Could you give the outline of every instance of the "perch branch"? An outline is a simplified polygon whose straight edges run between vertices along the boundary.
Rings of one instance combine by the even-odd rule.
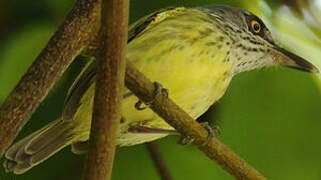
[[[128,11],[129,11],[129,0],[103,0],[102,5],[102,9],[100,37],[100,47],[97,59],[99,64],[95,91],[93,115],[89,143],[89,150],[84,173],[84,180],[108,180],[111,178],[115,149],[115,142],[121,117],[121,104],[124,84],[125,66],[124,52],[127,39]]]
[[[225,145],[216,138],[208,139],[209,134],[207,130],[185,112],[179,108],[176,104],[164,95],[159,95],[154,97],[155,88],[154,84],[141,73],[127,60],[125,82],[126,86],[138,97],[144,102],[152,102],[150,108],[178,131],[184,137],[190,138],[194,140],[193,143],[210,158],[215,161],[224,169],[237,179],[242,180],[246,179],[251,180],[266,180],[265,177],[239,157]]]

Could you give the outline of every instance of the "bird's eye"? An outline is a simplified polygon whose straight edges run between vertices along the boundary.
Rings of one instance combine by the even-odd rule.
[[[252,31],[257,34],[260,33],[261,29],[261,26],[259,22],[255,20],[252,20],[250,24],[251,26]]]

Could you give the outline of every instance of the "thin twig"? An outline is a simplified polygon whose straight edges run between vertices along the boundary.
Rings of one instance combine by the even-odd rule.
[[[0,109],[0,158],[7,148],[12,142],[20,130],[29,119],[47,94],[50,89],[76,56],[95,38],[100,23],[97,22],[100,8],[96,0],[79,0],[67,16],[64,22],[52,37],[47,45],[40,54],[21,79],[14,89],[7,98]]]
[[[156,141],[151,141],[153,142],[146,143],[146,145],[153,161],[158,171],[160,176],[161,176],[162,180],[171,180],[172,178],[167,167],[163,157],[159,149],[158,145]]]
[[[266,178],[255,169],[238,156],[225,145],[216,138],[208,139],[210,133],[196,121],[185,112],[178,107],[174,102],[168,99],[166,95],[159,95],[154,97],[155,88],[154,84],[141,73],[127,60],[126,70],[125,83],[128,88],[138,97],[145,102],[152,102],[150,108],[178,131],[182,136],[193,139],[193,143],[201,150],[210,158],[218,163],[221,167],[227,171],[237,179],[242,180],[246,179],[253,180],[266,180]]]
[[[89,150],[84,173],[84,180],[108,180],[111,178],[115,149],[115,142],[119,127],[121,116],[121,104],[124,85],[125,65],[124,52],[127,39],[128,12],[129,8],[129,0],[103,0],[102,5],[102,14],[101,39],[100,50],[97,59],[99,63],[98,70],[94,103],[94,107],[89,144]]]

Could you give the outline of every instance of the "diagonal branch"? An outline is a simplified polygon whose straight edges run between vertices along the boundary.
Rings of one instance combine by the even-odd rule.
[[[115,142],[119,127],[121,116],[121,104],[124,85],[125,65],[124,51],[127,40],[128,12],[129,10],[129,0],[103,0],[102,5],[102,21],[100,33],[100,47],[97,59],[99,63],[94,101],[94,107],[89,144],[89,150],[84,173],[84,180],[107,180],[111,178],[115,149]]]
[[[209,134],[207,130],[185,112],[181,109],[171,100],[166,97],[166,95],[159,95],[154,97],[155,88],[154,84],[141,73],[127,60],[126,70],[125,83],[128,88],[138,97],[145,102],[152,102],[150,108],[178,131],[182,136],[190,138],[194,140],[193,143],[210,158],[218,163],[221,167],[227,171],[237,179],[265,180],[267,179],[256,170],[239,157],[225,145],[216,138],[208,139]]]
[[[12,142],[20,130],[29,119],[33,113],[37,108],[53,85],[69,65],[75,57],[79,54],[81,50],[88,46],[88,45],[96,35],[98,29],[99,23],[97,22],[100,8],[97,0],[79,0],[67,16],[65,21],[55,33],[47,45],[42,51],[32,65],[24,75],[0,108],[0,158],[7,148]]]

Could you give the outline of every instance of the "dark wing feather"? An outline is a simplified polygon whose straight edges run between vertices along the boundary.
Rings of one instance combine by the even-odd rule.
[[[127,43],[128,43],[134,39],[146,29],[150,23],[154,21],[157,16],[161,13],[165,11],[168,11],[176,8],[170,7],[168,7],[170,8],[162,9],[151,14],[141,19],[131,26],[129,31],[128,34],[128,39]]]
[[[87,65],[85,70],[84,70],[76,81],[69,90],[67,96],[65,100],[63,114],[62,113],[63,120],[67,120],[72,119],[77,110],[80,105],[80,101],[82,97],[87,90],[93,83],[94,82],[97,70],[96,69],[97,65],[97,61],[93,60],[91,60]]]

